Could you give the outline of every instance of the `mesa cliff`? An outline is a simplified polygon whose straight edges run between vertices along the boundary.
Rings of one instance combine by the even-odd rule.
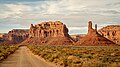
[[[95,24],[95,29],[92,28],[92,21],[89,21],[88,24],[88,32],[86,36],[80,39],[79,40],[76,44],[76,45],[85,46],[111,46],[115,45],[115,43],[100,35],[97,31],[97,24]]]
[[[1,44],[16,44],[20,43],[26,39],[26,37],[27,39],[29,35],[28,32],[30,30],[26,29],[14,29],[10,31],[6,34],[1,35],[1,41],[2,39]]]
[[[105,37],[110,40],[119,45],[120,45],[120,25],[111,25],[104,27],[99,30],[98,29],[98,33],[102,35],[104,37]]]
[[[31,24],[29,32],[29,37],[22,43],[33,44],[39,44],[54,45],[69,45],[73,43],[73,41],[71,37],[69,36],[68,31],[68,27],[67,29],[66,25],[59,21],[55,21],[57,22],[43,22],[40,24],[36,24],[35,26],[32,24]]]
[[[35,25],[31,24],[30,29],[14,29],[10,31],[6,34],[0,34],[0,44],[19,44],[19,43],[23,44],[27,44],[44,45],[71,45],[88,46],[113,46],[117,44],[120,44],[120,35],[119,37],[120,31],[120,27],[119,25],[115,25],[104,27],[101,29],[97,31],[97,24],[95,24],[95,29],[92,28],[92,21],[89,21],[88,24],[88,33],[86,35],[72,36],[74,38],[70,38],[72,37],[68,34],[68,30],[69,31],[66,25],[59,21],[55,21],[57,22],[42,22],[41,24],[37,24]]]

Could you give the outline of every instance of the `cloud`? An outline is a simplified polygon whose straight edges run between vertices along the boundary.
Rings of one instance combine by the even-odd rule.
[[[69,31],[70,36],[71,35],[76,34],[83,34],[87,33],[87,27],[68,27]]]
[[[83,29],[87,29],[87,27],[67,27],[71,30],[78,30]]]
[[[20,2],[18,3],[28,2],[32,2],[45,1],[57,1],[55,0],[0,0],[1,5],[2,4],[11,3],[17,3]]]
[[[87,27],[87,22],[90,20],[92,20],[99,25],[102,26],[102,24],[110,24],[107,22],[112,22],[118,24],[120,24],[119,22],[120,12],[119,3],[120,1],[118,0],[76,0],[78,1],[72,0],[33,0],[2,0],[4,1],[0,1],[0,9],[1,7],[0,14],[0,23],[12,24],[19,25],[25,27],[30,27],[28,26],[32,23],[41,23],[43,21],[57,21],[57,20],[61,21],[67,25],[69,27],[73,27],[69,29],[73,31],[71,32],[73,33],[77,33],[75,31],[76,31],[80,29],[82,32],[79,33],[85,32],[84,31],[86,28],[83,27]],[[75,28],[76,27],[78,28]],[[81,27],[83,28],[80,28]]]
[[[25,16],[28,16],[26,17],[27,18],[27,17],[30,18],[31,17],[32,20],[34,16],[36,18],[36,15],[37,15],[37,17],[43,15],[43,16],[47,15],[48,17],[49,15],[51,16],[51,15],[53,16],[54,15],[56,17],[56,16],[60,16],[61,14],[62,16],[68,16],[69,17],[73,16],[74,19],[74,16],[72,15],[83,16],[83,15],[88,15],[89,16],[89,15],[104,15],[105,16],[107,15],[108,16],[108,15],[111,16],[111,15],[119,15],[120,14],[120,12],[118,8],[116,9],[116,8],[113,8],[111,7],[110,8],[108,6],[106,7],[106,4],[103,3],[104,1],[102,0],[102,1],[98,1],[98,0],[91,0],[90,2],[89,0],[83,1],[83,0],[74,1],[74,0],[60,0],[58,1],[58,0],[52,0],[52,1],[48,1],[48,0],[46,0],[44,1],[44,0],[41,1],[35,1],[34,2],[33,1],[31,2],[31,0],[28,0],[28,2],[26,1],[25,2],[23,1],[23,4],[22,1],[19,2],[18,0],[18,3],[12,3],[12,4],[4,4],[6,6],[6,8],[8,8],[9,9],[9,11],[5,11],[3,14],[2,13],[0,17],[4,16],[7,17],[8,15],[15,14],[14,16],[12,15],[13,18],[15,16],[15,18],[18,18],[18,17],[20,18],[18,15],[18,14],[20,14],[20,16],[24,18],[23,16],[25,15]],[[106,2],[109,3],[109,1],[107,0]],[[17,15],[17,17],[15,15]],[[98,2],[100,2],[98,3]],[[93,3],[95,3],[93,4]],[[33,5],[33,4],[35,4]],[[111,2],[110,3],[111,3]],[[26,15],[25,14],[26,14]],[[49,17],[50,18],[50,17]],[[59,17],[58,18],[59,18]]]
[[[26,5],[22,5],[10,4],[5,4],[5,6],[11,11],[20,13],[18,12],[23,11],[27,11],[31,10],[31,7]]]
[[[16,5],[16,4],[4,4],[4,6],[6,8],[5,10],[3,10],[4,12],[3,12],[0,14],[0,18],[3,18],[4,19],[4,18],[8,18],[9,17],[9,18],[22,18],[19,15],[21,15],[24,11],[28,11],[31,10],[31,7],[26,5]],[[6,9],[8,9],[6,10]]]

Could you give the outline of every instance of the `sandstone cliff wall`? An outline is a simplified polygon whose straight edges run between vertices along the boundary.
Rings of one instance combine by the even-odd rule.
[[[69,36],[68,31],[68,27],[67,29],[66,25],[59,21],[55,21],[57,22],[42,22],[41,24],[37,24],[35,25],[31,24],[29,32],[29,38],[25,41],[22,43],[26,43],[31,44],[29,43],[34,44],[45,44],[49,45],[47,44],[54,45],[58,45],[71,44],[72,42],[72,38]]]
[[[104,37],[105,37],[110,40],[119,45],[120,45],[120,25],[111,25],[104,27],[99,30],[98,29],[99,34],[100,34]]]
[[[8,33],[3,35],[2,38],[4,41],[4,43],[12,44],[16,44],[20,43],[26,39],[27,37],[28,39],[29,33],[28,34],[29,30],[25,29],[14,29],[8,32]]]

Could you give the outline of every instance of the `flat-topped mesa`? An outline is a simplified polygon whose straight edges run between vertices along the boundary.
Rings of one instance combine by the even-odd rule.
[[[6,34],[4,35],[3,36],[4,41],[5,39],[5,43],[13,44],[17,44],[23,41],[27,38],[28,38],[29,34],[28,32],[30,31],[27,29],[14,29],[10,31]],[[7,42],[8,41],[10,42]]]
[[[72,39],[71,38],[68,33],[68,27],[67,29],[66,25],[59,21],[55,21],[57,22],[43,22],[40,24],[33,25],[32,23],[29,31],[29,38],[26,39],[28,40],[26,40],[22,43],[31,44],[38,44],[43,45],[41,44],[50,45],[69,45],[73,43]]]
[[[9,30],[8,34],[21,35],[27,35],[29,30],[27,29],[14,29],[10,31]]]
[[[65,24],[64,24],[59,21],[55,21],[57,22],[44,22],[40,24],[36,24],[34,27],[32,23],[30,29],[29,33],[29,37],[39,37],[43,38],[50,37],[65,37],[63,36],[68,37],[69,36],[68,33],[68,29]]]

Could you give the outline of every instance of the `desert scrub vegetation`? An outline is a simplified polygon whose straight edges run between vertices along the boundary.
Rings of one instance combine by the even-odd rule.
[[[16,49],[18,49],[19,45],[0,45],[0,62],[5,59],[11,54],[15,52]]]
[[[45,59],[47,61],[53,62],[60,65],[60,66],[65,67],[120,67],[120,47],[116,46],[110,47],[111,46],[106,47],[108,46],[93,46],[95,47],[91,46],[47,46],[33,45],[29,45],[28,48],[36,55],[38,55]]]

